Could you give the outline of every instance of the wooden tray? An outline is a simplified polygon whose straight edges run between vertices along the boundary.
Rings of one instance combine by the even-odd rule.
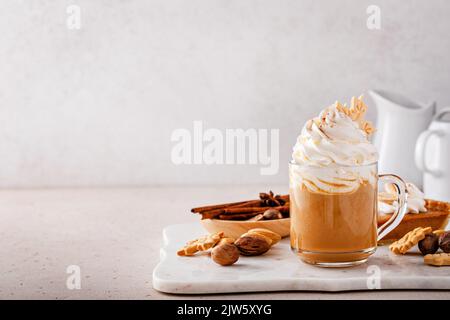
[[[235,239],[249,230],[255,228],[265,228],[277,233],[283,237],[289,236],[290,230],[290,218],[286,218],[282,219],[271,220],[253,221],[237,221],[227,220],[209,219],[201,220],[201,225],[210,233],[214,233],[224,231],[226,236],[231,237]]]

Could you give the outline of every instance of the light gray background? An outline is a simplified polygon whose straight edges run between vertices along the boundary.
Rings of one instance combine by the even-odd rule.
[[[0,130],[0,187],[71,186],[260,183],[282,183],[287,181],[287,163],[292,145],[305,120],[336,99],[346,100],[372,88],[391,89],[419,101],[437,100],[439,107],[450,105],[450,1],[413,1],[311,0],[307,1],[231,0],[135,0],[21,1],[3,0],[0,4]],[[171,134],[177,128],[192,129],[193,120],[202,120],[207,128],[280,128],[280,174],[273,176],[260,176],[258,166],[175,166],[170,162]],[[77,31],[66,29],[66,6],[77,3],[82,9],[82,29]],[[368,31],[366,9],[371,3],[381,6],[382,30]],[[375,111],[371,109],[370,118],[375,119]]]

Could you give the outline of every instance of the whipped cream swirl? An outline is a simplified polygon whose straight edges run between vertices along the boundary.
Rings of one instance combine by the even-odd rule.
[[[301,165],[318,168],[328,168],[323,170],[305,169],[300,166],[294,169],[295,175],[294,180],[299,180],[313,192],[328,192],[346,193],[355,191],[363,181],[376,182],[376,168],[363,166],[377,162],[378,156],[375,146],[370,142],[369,138],[374,129],[370,123],[363,118],[368,108],[362,101],[362,97],[358,98],[352,97],[350,108],[337,102],[324,110],[316,117],[306,122],[299,136],[293,149],[292,162]]]
[[[412,183],[406,183],[407,197],[407,213],[415,214],[427,212],[425,205],[426,204],[425,197],[424,193],[416,186]],[[385,192],[380,192],[378,198],[378,212],[381,214],[391,214],[395,212],[398,208],[397,195],[394,186],[390,184],[386,184],[384,188],[385,188]]]
[[[374,131],[370,124],[362,119],[367,108],[361,99],[352,98],[352,107],[350,108],[343,106],[338,102],[322,111],[318,117],[307,121],[301,132],[293,149],[292,159],[296,163],[323,167],[335,164],[340,165],[360,165],[369,164],[377,161],[378,157],[377,151],[375,147],[369,140],[369,135]]]

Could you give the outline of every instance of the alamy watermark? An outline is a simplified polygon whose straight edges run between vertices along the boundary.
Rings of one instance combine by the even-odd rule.
[[[70,275],[66,278],[66,285],[67,289],[72,290],[80,290],[81,288],[81,268],[77,265],[69,265],[66,269],[66,273]]]
[[[377,289],[381,289],[381,270],[379,266],[375,265],[372,265],[368,266],[366,271],[369,275],[366,282],[367,288],[371,290]]]
[[[69,30],[77,30],[81,29],[81,10],[80,6],[76,5],[68,5],[66,9],[67,16],[66,21],[66,25]]]
[[[204,129],[203,121],[194,121],[192,131],[182,128],[173,131],[171,137],[171,141],[176,143],[172,146],[171,157],[172,162],[177,165],[186,164],[202,164],[211,165],[215,164],[222,165],[248,164],[261,166],[260,171],[260,175],[273,175],[278,173],[279,167],[279,129],[227,129],[223,131],[215,128]]]
[[[369,30],[380,30],[381,28],[381,10],[379,6],[375,5],[369,5],[366,10],[366,12],[368,15],[367,22],[366,20],[366,25]]]

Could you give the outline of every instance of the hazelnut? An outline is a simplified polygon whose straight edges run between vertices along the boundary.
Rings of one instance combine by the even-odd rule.
[[[270,243],[267,241],[267,237],[263,237],[255,234],[249,234],[241,236],[235,243],[241,254],[245,255],[250,256],[262,255],[270,249]]]
[[[439,248],[439,243],[438,239],[439,239],[437,235],[433,233],[425,234],[425,238],[420,241],[419,240],[418,247],[419,249],[423,255],[432,254],[436,253]]]
[[[263,214],[264,219],[270,220],[275,219],[282,219],[283,217],[280,211],[276,209],[267,209]]]
[[[223,266],[228,266],[234,264],[239,258],[240,253],[239,252],[238,248],[233,244],[227,243],[223,243],[213,248],[211,252],[211,256],[214,262]]]
[[[443,252],[448,253],[450,253],[450,231],[446,231],[439,236],[439,246]]]

